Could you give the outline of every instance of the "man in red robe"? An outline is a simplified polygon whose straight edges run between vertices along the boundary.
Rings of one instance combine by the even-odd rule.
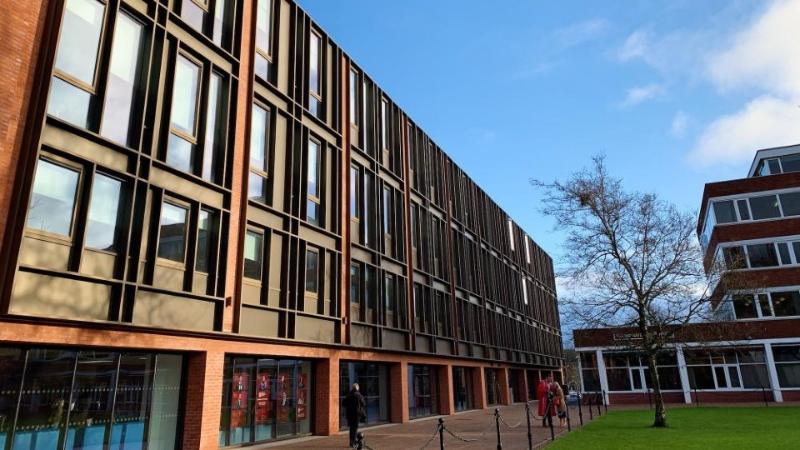
[[[547,402],[547,395],[549,383],[543,379],[540,379],[536,391],[536,397],[538,401],[538,415],[542,418],[545,414],[545,410]]]

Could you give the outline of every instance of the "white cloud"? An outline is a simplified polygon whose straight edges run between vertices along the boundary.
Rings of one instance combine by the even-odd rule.
[[[650,40],[649,33],[643,30],[637,30],[628,36],[622,47],[617,51],[617,58],[621,61],[626,62],[635,59],[642,58],[646,56],[650,47]]]
[[[610,29],[610,23],[606,20],[602,18],[593,18],[583,21],[574,23],[554,31],[553,35],[559,47],[563,49],[575,46],[594,39],[602,35]]]
[[[649,100],[662,96],[666,93],[666,89],[663,85],[654,83],[643,86],[635,87],[627,90],[625,99],[621,103],[622,107],[634,106]]]
[[[731,165],[749,161],[757,149],[800,143],[800,61],[800,41],[797,37],[797,28],[800,23],[800,0],[775,0],[747,25],[732,36],[727,47],[712,53],[707,57],[706,77],[718,89],[723,92],[739,88],[754,88],[762,92],[760,96],[749,102],[738,111],[719,117],[708,125],[698,139],[688,156],[689,161],[696,166],[707,166],[713,164]]]
[[[800,38],[797,31],[800,26],[800,0],[781,0],[773,2],[771,6],[746,29],[735,36],[731,47],[712,55],[708,64],[708,75],[717,87],[724,90],[740,87],[755,87],[794,97],[800,96]]]
[[[720,117],[706,127],[688,156],[689,162],[696,166],[726,165],[746,162],[751,160],[756,149],[800,143],[800,108],[796,102],[766,95],[752,100],[740,111]]]
[[[670,128],[670,132],[674,137],[678,138],[682,138],[685,134],[687,130],[688,126],[688,117],[686,113],[682,111],[678,111],[674,116]]]

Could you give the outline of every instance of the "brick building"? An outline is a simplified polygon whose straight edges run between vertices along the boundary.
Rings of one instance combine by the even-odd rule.
[[[705,184],[697,228],[698,235],[710,268],[715,260],[724,268],[723,276],[736,276],[735,286],[725,290],[724,283],[717,284],[713,297],[714,322],[692,324],[683,329],[673,345],[659,358],[658,368],[665,401],[677,402],[800,401],[800,145],[758,150],[746,178]],[[647,403],[649,378],[646,363],[635,354],[624,349],[637,334],[631,328],[575,330],[574,337],[576,349],[579,353],[583,388],[588,391],[606,391],[610,403]]]
[[[340,431],[340,401],[351,383],[359,381],[367,399],[368,425],[527,400],[537,378],[562,370],[563,358],[552,261],[308,15],[290,0],[33,0],[21,8],[12,2],[1,3],[0,53],[5,57],[0,76],[0,450],[83,448],[213,449]]]

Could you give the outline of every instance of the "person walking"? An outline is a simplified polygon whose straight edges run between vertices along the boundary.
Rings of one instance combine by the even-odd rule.
[[[551,383],[554,387],[554,404],[559,420],[560,425],[562,428],[566,426],[566,419],[567,415],[566,406],[567,408],[566,401],[564,391],[560,384],[556,382]]]
[[[354,383],[351,389],[345,398],[344,404],[345,408],[345,414],[349,429],[349,447],[354,448],[357,444],[357,435],[360,421],[365,417],[365,401],[360,391],[359,383]]]

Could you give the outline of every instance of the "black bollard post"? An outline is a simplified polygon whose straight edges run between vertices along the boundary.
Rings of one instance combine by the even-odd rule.
[[[596,393],[594,397],[595,397],[595,402],[597,409],[598,416],[601,416],[602,414],[600,402],[599,393]]]
[[[443,418],[439,418],[438,421],[438,428],[440,444],[440,450],[444,450],[444,422]]]
[[[551,437],[551,441],[554,441],[555,437],[554,433],[553,418],[552,414],[553,410],[553,401],[552,394],[548,396],[547,413]]]
[[[496,428],[497,446],[497,450],[502,450],[502,447],[500,435],[500,415],[499,408],[496,408],[495,411]]]
[[[591,403],[591,398],[593,397],[587,397],[587,406],[589,406],[590,421],[591,420],[593,420],[593,411]]]
[[[570,411],[570,407],[568,402],[564,402],[566,403],[565,407],[567,423],[568,428],[568,432],[571,432],[571,424]]]
[[[769,406],[768,403],[767,395],[766,394],[765,388],[762,384],[762,394],[765,405],[767,407]]]
[[[583,426],[583,422],[582,407],[581,408],[582,400],[582,393],[578,393],[578,403],[579,417],[581,426]]]
[[[525,403],[527,425],[528,450],[532,450],[533,449],[532,444],[532,434],[530,416],[531,415],[530,410],[530,400]]]
[[[359,450],[364,450],[364,434],[360,431],[357,435],[357,441],[356,449]]]
[[[608,407],[607,409],[607,404],[605,396],[605,391],[601,391],[601,400],[603,404],[605,414],[606,412],[607,414]]]

